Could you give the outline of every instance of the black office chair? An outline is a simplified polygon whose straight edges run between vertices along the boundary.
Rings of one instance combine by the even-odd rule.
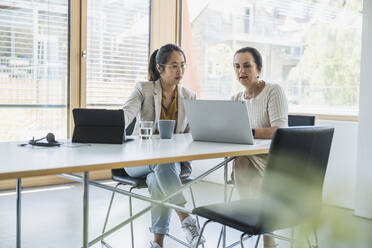
[[[291,227],[298,225],[317,217],[320,213],[322,201],[322,189],[330,151],[333,136],[334,128],[326,127],[295,127],[291,128],[279,128],[274,135],[270,148],[268,162],[263,180],[261,192],[261,197],[255,200],[240,200],[219,204],[215,204],[199,207],[193,210],[193,214],[209,219],[204,225],[201,231],[202,234],[206,225],[212,221],[220,223],[243,232],[240,241],[242,248],[245,235],[251,236],[256,235],[268,234],[274,231]],[[258,241],[260,236],[257,237],[256,248],[258,245]],[[307,244],[311,245],[309,239]]]
[[[315,124],[315,116],[301,115],[288,115],[288,125],[289,127],[294,126],[314,126]]]
[[[130,177],[123,168],[118,169],[112,169],[111,172],[113,181],[117,182],[115,189],[121,185],[126,186],[130,186],[129,192],[132,192],[133,189],[140,189],[147,188],[146,178],[138,178]],[[105,232],[112,205],[114,197],[116,192],[113,191],[109,205],[105,220],[103,229],[102,234]],[[131,135],[134,129],[136,121],[136,117],[132,122],[126,129],[126,135]],[[134,239],[133,222],[130,223],[132,248],[134,248]],[[132,203],[132,197],[129,196],[129,212],[131,218],[133,214]],[[185,178],[181,178],[183,185],[193,180],[190,176]],[[194,209],[196,206],[193,192],[191,187],[189,188],[192,200],[193,205]],[[107,246],[105,247],[112,248],[103,238],[101,241],[102,245]],[[167,236],[179,242],[181,242],[177,238],[167,233]],[[198,216],[197,221],[198,226],[200,226]]]
[[[315,124],[315,116],[305,115],[288,115],[288,125],[289,127],[298,126],[314,126]],[[232,185],[232,187],[228,196],[228,200],[230,203],[235,187],[235,185],[234,176],[232,172],[231,175],[230,179],[226,182],[228,185]],[[221,228],[220,239],[222,238],[223,230]],[[292,237],[294,232],[294,231],[292,228]]]
[[[315,124],[315,116],[301,115],[288,115],[288,125],[289,127],[298,126],[314,126]],[[235,187],[234,186],[235,185],[233,173],[231,175],[230,181],[229,179],[226,183],[230,185],[233,185],[233,188],[232,186],[228,199],[229,197],[229,201],[230,201]]]
[[[289,127],[298,126],[314,126],[315,124],[315,116],[305,115],[288,115],[288,125]],[[232,172],[230,180],[227,181],[227,184],[232,185],[232,187],[228,197],[229,201],[231,201],[232,195],[235,188],[235,185],[233,173]],[[294,234],[294,230],[293,227],[291,231],[293,237]],[[221,229],[220,240],[222,236],[222,231]]]

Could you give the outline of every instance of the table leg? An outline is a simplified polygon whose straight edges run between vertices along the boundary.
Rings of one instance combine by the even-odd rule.
[[[16,214],[16,247],[19,248],[21,247],[21,195],[22,185],[21,178],[18,178],[17,180],[16,189],[17,193]]]
[[[83,179],[83,192],[84,190],[83,197],[83,246],[84,248],[88,248],[88,227],[89,221],[88,223],[89,217],[89,184],[88,182],[89,178],[89,174],[88,172],[84,172]]]
[[[224,201],[226,204],[228,196],[227,195],[227,190],[228,174],[228,163],[226,162],[224,166]],[[222,247],[225,248],[226,246],[226,227],[224,224],[223,228]],[[227,158],[224,159],[227,160]]]
[[[226,158],[225,160],[198,176],[192,181],[187,183],[166,197],[162,200],[157,200],[120,189],[93,181],[89,180],[88,173],[84,173],[83,177],[72,174],[61,174],[62,177],[79,182],[83,182],[84,188],[84,234],[83,238],[86,239],[86,243],[84,243],[84,248],[94,245],[94,244],[118,230],[125,225],[138,218],[151,209],[151,206],[144,209],[132,217],[109,230],[104,233],[89,243],[87,242],[88,234],[88,184],[112,191],[139,199],[149,202],[166,206],[174,209],[180,211],[190,214],[193,212],[177,205],[166,202],[171,198],[178,194],[183,190],[189,187],[207,176],[213,172],[219,169],[235,158],[231,158]],[[225,194],[225,199],[228,199],[227,194]],[[226,193],[227,191],[227,185],[226,187]]]

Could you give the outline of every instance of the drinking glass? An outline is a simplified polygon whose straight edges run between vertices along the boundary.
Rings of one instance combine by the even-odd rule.
[[[139,137],[142,139],[150,139],[152,135],[153,129],[153,121],[140,121],[139,133]]]

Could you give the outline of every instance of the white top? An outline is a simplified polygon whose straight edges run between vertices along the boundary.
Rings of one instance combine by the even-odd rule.
[[[246,155],[267,153],[269,148],[270,140],[263,140],[254,145],[231,144],[208,142],[194,142],[190,134],[175,134],[172,139],[160,139],[156,136],[149,140],[142,140],[138,139],[122,144],[80,144],[66,144],[59,147],[32,147],[30,146],[20,147],[17,142],[0,142],[0,156],[2,159],[0,169],[0,180],[33,176],[50,175],[62,173],[72,173],[96,170],[153,164],[185,161]]]
[[[238,93],[232,97],[232,100],[237,101],[246,101],[248,108],[248,112],[251,128],[283,127],[288,127],[288,109],[287,100],[284,92],[280,85],[267,83],[265,81],[265,86],[263,90],[255,97],[251,99],[247,100],[244,97],[244,90]],[[247,156],[245,161],[252,164],[256,168],[257,168],[260,174],[263,175],[266,165],[267,161],[267,155],[259,155],[257,156]]]
[[[250,119],[251,128],[281,127],[288,127],[288,109],[287,100],[283,90],[280,85],[276,84],[265,83],[265,86],[259,95],[251,99],[247,100],[244,97],[244,90],[238,93],[232,97],[232,100],[237,101],[247,101],[249,119]]]

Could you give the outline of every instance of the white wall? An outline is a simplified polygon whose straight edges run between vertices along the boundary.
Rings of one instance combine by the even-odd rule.
[[[324,192],[323,197],[325,203],[351,209],[354,209],[354,200],[355,182],[356,168],[357,146],[357,138],[358,122],[330,121],[320,120],[316,121],[316,125],[320,125],[335,126],[335,131],[326,176],[324,186]],[[199,175],[206,170],[221,161],[221,159],[215,159],[211,160],[193,161],[193,176]],[[208,181],[216,183],[223,183],[223,169],[220,169],[205,179]]]
[[[355,184],[356,168],[357,146],[357,140],[358,122],[332,121],[318,120],[320,121],[316,121],[316,125],[322,125],[333,126],[335,130],[331,150],[323,190],[323,198],[324,202],[330,204],[351,209],[354,209],[354,200]]]
[[[372,113],[371,109],[372,105],[372,100],[371,96],[372,88],[372,31],[372,1],[368,0],[365,0],[363,8],[362,52],[361,65],[360,103],[359,106],[359,121],[358,146],[357,161],[358,163],[356,177],[356,181],[355,214],[363,217],[372,218],[372,165],[371,161],[372,151],[372,134],[371,130],[372,120]]]

